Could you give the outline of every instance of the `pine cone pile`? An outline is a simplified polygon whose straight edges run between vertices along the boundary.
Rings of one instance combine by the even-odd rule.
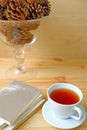
[[[40,20],[31,20],[34,19],[39,19],[43,17],[48,16],[50,14],[51,6],[49,1],[47,0],[0,0],[0,34],[5,37],[1,40],[6,40],[5,42],[9,44],[14,46],[15,45],[23,45],[27,43],[31,43],[35,37],[34,36],[36,35],[36,31],[40,24]]]
[[[0,3],[0,19],[5,20],[28,20],[41,18],[45,16],[48,16],[50,14],[51,8],[50,2],[47,0],[1,0]]]

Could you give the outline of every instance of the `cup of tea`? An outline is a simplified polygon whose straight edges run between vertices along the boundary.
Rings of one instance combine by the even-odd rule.
[[[72,118],[76,120],[80,120],[83,116],[83,112],[81,107],[81,103],[83,98],[83,95],[80,89],[74,85],[73,84],[65,83],[57,83],[55,84],[54,84],[48,88],[47,93],[48,100],[49,106],[51,110],[55,115],[56,116],[59,118],[65,119],[70,118]]]

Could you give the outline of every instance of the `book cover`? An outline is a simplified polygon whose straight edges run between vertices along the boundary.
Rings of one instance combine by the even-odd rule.
[[[4,123],[8,124],[9,125],[10,125],[24,112],[27,108],[28,107],[32,104],[35,99],[40,95],[40,89],[33,87],[29,85],[27,85],[19,81],[14,81],[2,90],[0,92],[0,119],[4,120]]]
[[[24,114],[23,112],[15,122],[14,120],[14,123],[10,125],[6,126],[2,129],[0,130],[14,130],[19,128],[17,127],[19,127],[28,119],[36,112],[37,112],[37,111],[41,106],[44,101],[44,99],[40,96],[34,105],[30,108],[31,107],[27,108],[28,109],[24,111]]]

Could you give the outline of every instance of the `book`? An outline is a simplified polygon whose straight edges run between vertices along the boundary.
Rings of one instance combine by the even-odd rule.
[[[43,100],[40,89],[31,86],[23,83],[19,81],[14,81],[6,87],[0,91],[0,120],[2,121],[1,125],[2,129],[7,125],[11,126],[13,124],[19,120],[19,122],[23,120],[25,118],[24,113],[27,117],[29,113],[29,112],[36,108],[37,104],[39,104],[41,100],[42,102]]]
[[[14,130],[21,126],[24,122],[34,114],[40,107],[44,101],[44,100],[41,95],[38,99],[37,103],[34,104],[31,108],[27,108],[27,110],[25,110],[25,112],[21,114],[17,120],[16,121],[15,120],[13,124],[9,125],[4,124],[4,127],[0,130]]]

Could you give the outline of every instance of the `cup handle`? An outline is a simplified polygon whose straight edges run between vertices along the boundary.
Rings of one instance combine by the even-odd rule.
[[[76,120],[80,120],[82,118],[83,114],[82,109],[81,108],[76,106],[75,108],[74,106],[74,111],[78,114],[76,115],[75,113],[71,116],[70,117]]]

